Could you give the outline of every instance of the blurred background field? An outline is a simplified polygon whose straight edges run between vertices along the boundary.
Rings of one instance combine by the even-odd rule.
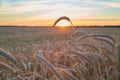
[[[56,28],[52,29],[54,28],[49,27],[45,28],[47,27],[0,27],[0,48],[4,49],[11,52],[12,53],[16,54],[21,53],[32,53],[35,46],[40,45],[44,42],[48,41],[47,40],[51,41],[53,40],[57,40],[57,41],[66,39],[66,35],[69,35],[71,31],[72,32],[71,28],[62,29]],[[105,28],[97,27],[77,27],[79,28],[75,28],[75,30],[83,30],[89,33],[94,34],[106,34],[112,36],[116,41],[118,46],[120,43],[120,36],[119,38],[120,32],[120,28],[113,28],[115,27],[110,28],[104,27]]]

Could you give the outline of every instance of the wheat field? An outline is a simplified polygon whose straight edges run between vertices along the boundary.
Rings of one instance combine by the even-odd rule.
[[[102,28],[98,28],[94,27],[88,28],[78,27],[80,28],[75,28],[75,32],[70,28],[63,29],[55,28],[47,28],[39,27],[41,28],[27,27],[0,27],[0,80],[116,80],[117,78],[118,73],[119,73],[117,69],[117,47],[120,43],[120,36],[119,38],[120,32],[120,28],[106,28],[108,27]]]

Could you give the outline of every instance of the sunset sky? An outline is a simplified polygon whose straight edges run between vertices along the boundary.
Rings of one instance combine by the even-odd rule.
[[[69,17],[75,26],[78,25],[80,26],[85,25],[120,25],[120,0],[0,0],[0,25],[19,25],[36,26],[51,26],[57,18],[62,17],[60,16],[65,16]]]

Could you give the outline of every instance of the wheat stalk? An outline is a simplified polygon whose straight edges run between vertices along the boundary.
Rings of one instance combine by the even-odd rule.
[[[77,45],[82,47],[85,46],[89,46],[89,48],[93,48],[99,53],[100,52],[98,48],[92,44],[90,43],[85,42],[83,43],[78,43]]]
[[[53,73],[60,79],[61,79],[61,77],[58,73],[54,67],[55,66],[51,66],[53,65],[47,60],[43,57],[37,54],[36,57],[42,61],[46,63],[46,65],[50,67]]]
[[[72,53],[81,57],[82,58],[86,59],[88,62],[92,64],[92,67],[94,65],[92,61],[92,60],[89,59],[86,55],[86,54],[80,52],[74,51],[69,51]]]
[[[11,72],[14,73],[16,72],[12,67],[3,62],[0,62],[0,68],[2,68]]]
[[[0,55],[3,56],[12,62],[17,65],[17,61],[16,61],[15,57],[14,57],[10,54],[5,51],[4,51],[0,49]]]
[[[94,38],[99,37],[107,38],[111,40],[111,42],[112,40],[115,45],[115,39],[112,37],[108,35],[102,34],[89,34],[84,36],[83,36],[79,39],[82,39],[92,37]]]

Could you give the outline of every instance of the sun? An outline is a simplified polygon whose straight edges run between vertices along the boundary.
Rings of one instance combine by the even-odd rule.
[[[62,28],[69,27],[70,26],[70,22],[69,22],[66,20],[62,20],[60,21],[55,25],[58,27]]]

